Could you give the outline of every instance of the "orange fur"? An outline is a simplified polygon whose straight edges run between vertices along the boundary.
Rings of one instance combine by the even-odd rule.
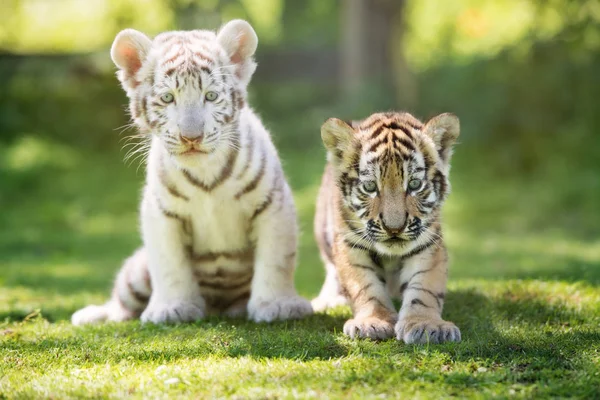
[[[339,304],[341,296],[351,304],[354,317],[345,323],[344,332],[350,336],[383,339],[394,336],[409,343],[460,341],[460,332],[454,324],[442,320],[441,315],[446,288],[447,268],[447,254],[441,232],[440,209],[449,190],[448,173],[452,146],[459,132],[458,119],[451,114],[443,114],[423,124],[408,113],[379,113],[351,126],[339,120],[330,119],[322,127],[322,137],[328,152],[328,161],[317,203],[315,231],[321,254],[327,268],[327,278],[319,297],[312,302],[316,310]],[[403,299],[399,314],[391,302],[394,297]]]

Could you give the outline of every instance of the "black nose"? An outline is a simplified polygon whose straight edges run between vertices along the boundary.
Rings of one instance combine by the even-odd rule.
[[[380,222],[383,229],[391,236],[396,236],[402,233],[406,227],[407,224],[409,219],[407,213],[404,220],[404,222],[402,225],[394,226],[387,226],[385,223],[383,218],[380,218]]]

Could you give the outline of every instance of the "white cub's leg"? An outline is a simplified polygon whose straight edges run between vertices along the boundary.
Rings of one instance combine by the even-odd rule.
[[[201,296],[197,281],[194,277],[189,258],[184,247],[185,228],[189,223],[187,217],[165,208],[162,204],[158,204],[157,200],[151,191],[147,190],[142,205],[142,232],[145,246],[148,253],[148,267],[150,274],[153,288],[149,303],[141,316],[142,322],[161,323],[174,323],[194,321],[203,318],[205,314],[205,302]]]
[[[297,240],[297,223],[291,193],[287,185],[283,184],[282,190],[275,196],[269,206],[256,216],[254,223],[254,232],[257,236],[254,274],[251,289],[251,295],[248,307],[249,318],[257,322],[269,322],[274,320],[297,319],[313,313],[310,302],[297,295],[294,285],[294,275]]]
[[[349,305],[348,300],[341,293],[341,288],[334,265],[327,262],[326,265],[326,278],[319,294],[311,303],[314,311],[324,311],[329,308],[334,308],[340,306]]]

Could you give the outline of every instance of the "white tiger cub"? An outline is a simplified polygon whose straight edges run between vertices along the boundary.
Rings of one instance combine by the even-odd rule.
[[[228,23],[217,33],[201,30],[165,32],[152,39],[137,31],[128,29],[118,33],[111,50],[111,57],[119,69],[118,77],[129,98],[132,117],[139,130],[151,138],[146,181],[141,208],[141,228],[144,246],[125,262],[117,277],[111,299],[102,306],[88,306],[72,315],[72,323],[76,325],[105,321],[121,321],[141,316],[142,322],[173,323],[197,320],[215,314],[237,316],[247,313],[250,319],[259,322],[302,317],[313,312],[310,303],[297,295],[293,280],[296,256],[297,236],[296,214],[291,191],[285,179],[275,147],[260,120],[246,104],[246,88],[256,67],[253,57],[259,40],[247,21],[235,20]]]

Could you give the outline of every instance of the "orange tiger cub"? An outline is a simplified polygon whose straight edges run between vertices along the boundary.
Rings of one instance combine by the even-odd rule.
[[[353,338],[385,339],[393,336],[407,343],[437,343],[462,340],[458,326],[441,318],[446,289],[448,258],[442,235],[440,209],[450,189],[448,177],[453,145],[459,135],[459,119],[451,114],[440,114],[424,124],[408,113],[376,113],[363,121],[349,124],[334,118],[327,120],[320,131],[328,154],[328,159],[318,199],[315,223],[315,233],[326,268],[327,276],[319,296],[312,303],[315,311],[350,302],[354,316],[344,324],[344,333]],[[392,302],[393,298],[402,299],[402,305],[398,314]]]

